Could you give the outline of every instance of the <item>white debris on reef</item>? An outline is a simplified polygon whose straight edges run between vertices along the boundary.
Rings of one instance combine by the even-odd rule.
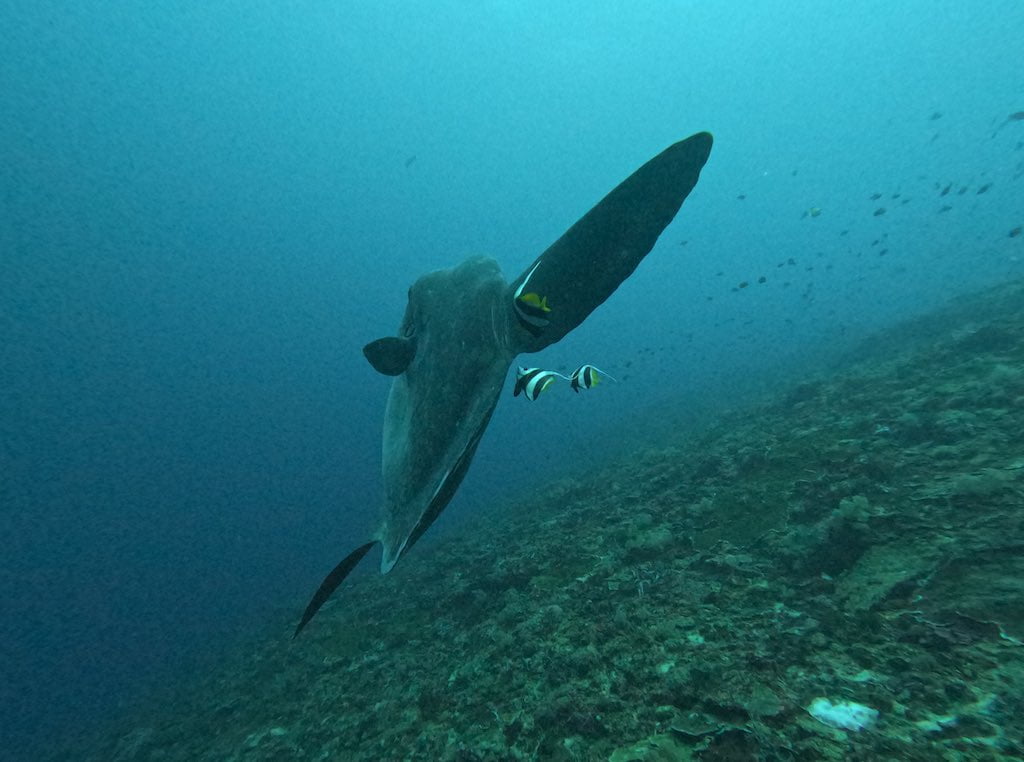
[[[826,698],[818,697],[813,700],[807,709],[810,714],[821,722],[830,726],[842,729],[858,731],[871,726],[878,717],[879,713],[877,710],[855,702],[845,702],[834,704]]]

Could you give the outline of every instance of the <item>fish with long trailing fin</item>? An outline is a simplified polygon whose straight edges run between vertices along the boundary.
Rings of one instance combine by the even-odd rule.
[[[377,371],[394,378],[385,408],[382,450],[384,501],[377,530],[367,542],[354,550],[327,575],[305,609],[293,635],[297,635],[375,544],[382,545],[381,573],[387,573],[433,523],[452,499],[468,468],[497,403],[510,366],[519,354],[537,352],[563,338],[611,295],[648,254],[696,184],[712,149],[712,135],[703,131],[674,144],[639,168],[573,225],[510,284],[505,281],[494,259],[474,257],[452,268],[424,274],[410,287],[406,311],[397,335],[367,343],[362,352]]]
[[[519,396],[522,392],[528,400],[533,401],[558,378],[571,379],[555,371],[544,370],[539,368],[526,368],[519,366],[517,370],[517,374],[513,392],[513,396]]]
[[[570,386],[574,392],[578,393],[583,389],[590,389],[597,385],[603,377],[615,381],[614,377],[593,365],[585,364],[574,370],[569,377],[556,371],[544,370],[540,368],[526,368],[519,365],[513,392],[513,396],[518,396],[522,393],[528,399],[533,401],[559,378],[570,382]]]
[[[570,385],[574,392],[579,393],[581,389],[590,389],[596,386],[603,377],[615,381],[617,380],[606,372],[590,364],[586,364],[572,372],[570,379]]]

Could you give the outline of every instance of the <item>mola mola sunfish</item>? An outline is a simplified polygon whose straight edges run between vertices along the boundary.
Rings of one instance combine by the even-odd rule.
[[[381,462],[385,497],[377,530],[370,541],[351,552],[324,580],[302,615],[296,636],[376,542],[382,545],[381,573],[388,572],[440,515],[461,483],[495,408],[510,367],[518,354],[536,352],[563,338],[614,292],[648,253],[694,187],[713,147],[711,134],[702,132],[676,143],[643,165],[565,232],[512,283],[506,283],[495,260],[476,256],[452,268],[424,274],[409,289],[406,310],[397,336],[382,338],[365,345],[363,352],[376,371],[394,377],[386,405]]]

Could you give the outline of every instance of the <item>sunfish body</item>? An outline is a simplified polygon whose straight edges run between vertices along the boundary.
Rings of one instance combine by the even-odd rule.
[[[375,370],[394,377],[385,412],[382,454],[385,498],[377,531],[370,541],[351,552],[324,580],[307,607],[295,631],[296,636],[375,543],[382,544],[381,572],[388,572],[447,506],[462,480],[494,410],[511,364],[520,353],[536,352],[559,340],[576,327],[634,271],[695,186],[712,146],[711,134],[701,132],[674,144],[642,166],[585,215],[511,283],[506,283],[494,259],[474,257],[452,268],[425,274],[412,285],[398,336],[374,340],[363,351]]]

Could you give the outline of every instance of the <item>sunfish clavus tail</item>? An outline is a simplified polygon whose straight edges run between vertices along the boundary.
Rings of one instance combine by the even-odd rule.
[[[377,371],[394,377],[386,405],[382,453],[385,499],[378,528],[371,540],[353,551],[325,578],[305,610],[295,632],[296,636],[376,542],[382,545],[381,573],[387,573],[448,505],[465,474],[493,412],[510,366],[519,353],[538,351],[563,338],[614,292],[648,253],[694,187],[713,147],[711,134],[702,132],[674,144],[639,168],[563,234],[512,283],[506,283],[495,260],[480,257],[422,276],[410,288],[406,312],[397,336],[378,339],[364,347],[364,354]]]

